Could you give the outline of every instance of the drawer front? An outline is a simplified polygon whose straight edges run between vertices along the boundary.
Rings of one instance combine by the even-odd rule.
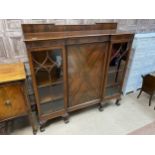
[[[26,113],[27,108],[26,110],[25,98],[22,90],[22,85],[19,83],[15,83],[17,84],[12,84],[8,85],[8,84],[0,86],[0,121],[4,120],[5,119],[10,119],[8,118],[19,116],[25,113]]]

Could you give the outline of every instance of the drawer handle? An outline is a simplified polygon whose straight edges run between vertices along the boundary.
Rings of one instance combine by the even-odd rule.
[[[6,106],[11,106],[11,101],[10,100],[6,100],[5,103]]]

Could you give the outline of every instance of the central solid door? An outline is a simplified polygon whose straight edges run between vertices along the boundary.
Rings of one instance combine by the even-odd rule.
[[[108,44],[106,43],[91,43],[87,44],[73,45],[67,46],[68,64],[68,79],[69,99],[69,107],[75,107],[73,106],[79,107],[79,106],[87,103],[100,102],[101,96],[102,83],[104,76],[104,72],[106,57],[107,56]]]

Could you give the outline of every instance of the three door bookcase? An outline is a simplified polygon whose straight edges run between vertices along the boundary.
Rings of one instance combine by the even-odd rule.
[[[129,57],[134,34],[129,32],[125,32],[117,30],[117,23],[97,23],[93,25],[65,25],[43,24],[23,24],[22,27],[24,35],[24,39],[27,49],[33,84],[36,99],[41,131],[44,131],[44,126],[47,120],[60,116],[64,118],[65,122],[68,122],[68,113],[72,111],[96,104],[100,105],[98,109],[102,112],[105,101],[111,99],[116,99],[116,103],[118,106],[121,98],[121,92]]]

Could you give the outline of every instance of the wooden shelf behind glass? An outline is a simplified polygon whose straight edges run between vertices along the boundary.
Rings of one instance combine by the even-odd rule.
[[[40,103],[43,104],[51,101],[55,101],[58,100],[63,99],[63,95],[55,96],[53,96],[49,95],[51,96],[47,96],[45,97],[40,99]]]
[[[40,102],[41,104],[52,101],[58,100],[64,98],[63,85],[62,83],[61,85],[57,85],[53,86],[51,85],[47,87],[43,87],[37,89],[39,90]]]
[[[42,83],[38,84],[38,88],[41,88],[51,86],[58,85],[63,83],[63,77],[61,77],[61,78],[55,81],[51,82],[47,81],[45,83],[45,81]]]

